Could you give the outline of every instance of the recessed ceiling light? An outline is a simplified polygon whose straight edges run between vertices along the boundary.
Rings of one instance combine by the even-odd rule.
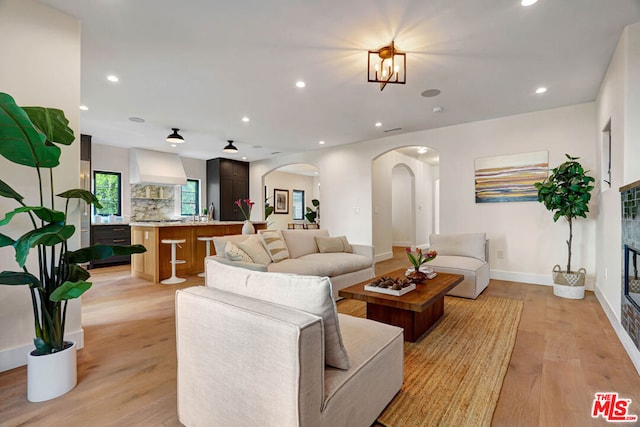
[[[382,125],[382,123],[380,122],[376,122],[375,125],[377,127],[381,127]]]
[[[307,84],[303,81],[297,81],[296,83],[296,87],[300,88],[304,88],[306,85]]]
[[[242,118],[243,123],[244,122],[248,122],[250,121],[249,117],[246,117],[246,116]]]
[[[171,144],[171,147],[175,148],[176,146],[176,144]]]
[[[110,75],[106,77],[108,78],[107,79],[112,82],[118,82],[119,80],[120,79],[116,76],[114,75]]]
[[[320,173],[318,171],[314,171],[314,175],[318,175]]]
[[[243,155],[242,160],[247,160],[247,158],[248,157],[244,156]]]
[[[89,110],[87,109],[89,108],[85,105],[80,105],[80,110],[85,111]]]
[[[546,92],[547,90],[547,88],[545,87],[541,87],[537,88],[535,92],[537,93],[535,94],[542,94]]]
[[[324,145],[325,143],[326,142],[322,140],[320,141],[319,142],[320,145]]]
[[[525,6],[530,6],[536,3],[539,0],[521,0],[521,5],[527,7]]]
[[[421,93],[421,96],[426,97],[433,97],[438,96],[441,92],[440,90],[436,89],[428,89],[430,90],[426,90]]]
[[[434,106],[432,110],[434,113],[438,113],[443,111],[443,108],[439,106]]]

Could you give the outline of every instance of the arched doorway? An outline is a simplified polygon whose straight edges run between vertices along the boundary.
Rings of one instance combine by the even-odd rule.
[[[315,222],[319,223],[319,206],[314,205],[320,201],[320,185],[318,168],[311,164],[301,163],[282,166],[263,175],[262,182],[264,190],[263,197],[263,206],[266,206],[262,216],[266,221],[269,229],[286,229],[294,226],[303,226],[312,222],[307,218],[313,218],[313,215],[308,216],[309,210],[316,213]],[[271,214],[265,217],[269,210],[267,206],[272,207]]]

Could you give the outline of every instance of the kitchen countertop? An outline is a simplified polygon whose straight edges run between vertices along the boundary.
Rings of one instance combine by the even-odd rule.
[[[171,221],[157,222],[147,222],[141,221],[139,222],[130,222],[129,225],[131,226],[146,227],[173,227],[196,226],[201,226],[224,225],[230,225],[243,224],[243,221],[221,221],[199,222],[186,221],[184,222]],[[253,224],[265,224],[267,221],[252,221]]]

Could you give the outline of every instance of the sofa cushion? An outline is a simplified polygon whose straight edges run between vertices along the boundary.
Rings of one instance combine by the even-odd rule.
[[[429,249],[434,250],[438,252],[438,256],[443,255],[448,255],[472,257],[485,261],[485,255],[486,233],[468,233],[466,234],[430,234],[429,239],[430,245]]]
[[[353,251],[351,246],[347,240],[346,236],[330,237],[318,236],[314,236],[318,249],[320,253],[332,253],[339,252],[352,253]]]
[[[276,263],[289,258],[289,253],[286,245],[279,230],[259,230],[259,233],[262,237],[264,241],[265,246],[270,256],[272,261]]]
[[[332,294],[332,288],[330,280],[326,277],[306,276],[291,274],[254,272],[250,270],[228,266],[213,260],[207,260],[207,275],[206,286],[212,287],[304,311],[322,317],[324,329],[325,343],[325,364],[342,369],[349,369],[351,364],[342,340],[336,307]]]
[[[427,265],[435,268],[440,267],[454,268],[461,270],[475,271],[481,268],[481,267],[487,263],[483,261],[476,258],[466,256],[462,256],[442,255],[438,254],[438,256],[433,260],[427,263]]]
[[[213,241],[216,256],[217,255],[222,257],[226,256],[224,250],[225,250],[226,242],[229,241],[236,245],[240,242],[244,241],[251,236],[245,235],[227,235],[225,236],[214,236]]]
[[[226,241],[226,244],[224,248],[224,258],[235,261],[253,262],[252,258],[245,252],[230,241]]]
[[[257,235],[252,235],[245,240],[237,243],[237,246],[249,255],[255,264],[268,265],[271,263],[271,258],[263,243],[263,241],[261,237]]]
[[[307,261],[303,259],[292,259],[290,258],[277,263],[272,263],[267,266],[267,271],[270,272],[285,273],[315,276],[327,276],[329,275],[324,273],[328,270],[322,262]]]
[[[371,266],[371,259],[370,259],[363,255],[344,253],[326,253],[322,254],[308,254],[298,259],[298,261],[313,262],[321,265],[321,269],[322,275],[331,276],[336,276],[364,269]]]
[[[328,237],[329,235],[327,229],[305,230],[291,229],[293,230],[281,230],[282,235],[289,251],[290,258],[298,258],[304,255],[314,253],[318,253],[318,248],[314,238],[316,236],[321,236]]]

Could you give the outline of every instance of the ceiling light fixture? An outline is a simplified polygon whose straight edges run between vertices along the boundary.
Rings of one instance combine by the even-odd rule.
[[[521,0],[521,5],[526,7],[534,4],[539,0]]]
[[[227,140],[228,144],[223,148],[223,152],[228,153],[237,153],[238,151],[238,150],[233,144],[233,140]]]
[[[390,45],[382,47],[378,50],[368,51],[368,82],[380,83],[380,90],[382,91],[388,83],[399,84],[406,84],[406,54],[398,52],[395,47],[393,40]]]
[[[244,122],[248,122],[250,121],[249,117],[246,117],[246,116],[242,118],[243,123]]]
[[[376,122],[375,125],[377,127],[381,127],[382,125],[382,123],[380,122]]]
[[[89,110],[87,109],[89,108],[85,105],[80,105],[80,110],[85,111]]]
[[[545,87],[541,87],[537,88],[535,92],[537,93],[535,94],[542,94],[546,92],[547,90],[547,88]]]
[[[320,146],[321,145],[324,145],[326,143],[324,142],[326,141],[323,140],[319,141]]]
[[[116,76],[114,75],[110,75],[106,77],[108,78],[107,79],[112,82],[118,82],[119,80],[120,79]]]
[[[183,137],[182,136],[178,134],[179,129],[177,128],[172,128],[173,133],[172,133],[166,137],[166,141],[170,143],[179,144],[183,143],[185,142]]]
[[[306,83],[303,81],[297,81],[296,83],[296,87],[301,88],[302,88],[306,87]]]

